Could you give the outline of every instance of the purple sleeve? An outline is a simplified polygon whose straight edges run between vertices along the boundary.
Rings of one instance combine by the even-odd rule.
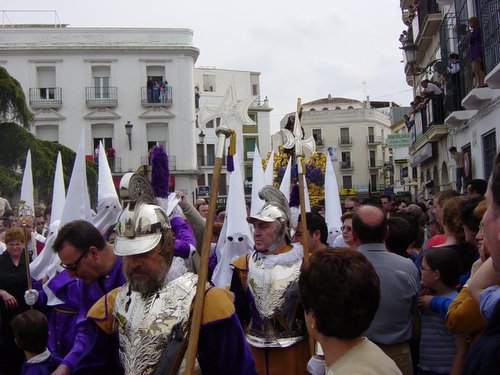
[[[189,224],[182,218],[177,216],[170,220],[171,225],[176,237],[174,245],[174,256],[185,258],[189,257],[191,253],[191,249],[190,244],[194,247],[196,246],[196,243],[193,231]]]
[[[255,364],[237,316],[234,314],[226,320],[214,322],[201,328],[198,349],[198,359],[203,375],[220,374],[245,375],[257,375]]]

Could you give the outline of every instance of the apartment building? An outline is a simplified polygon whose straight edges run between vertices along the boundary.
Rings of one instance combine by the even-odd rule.
[[[269,104],[267,97],[262,98],[260,88],[260,72],[210,68],[208,67],[196,67],[194,74],[195,89],[199,98],[196,105],[198,109],[204,106],[215,108],[222,103],[228,88],[232,86],[236,102],[250,98],[255,97],[248,110],[249,117],[254,121],[256,125],[244,125],[232,120],[229,125],[236,133],[236,147],[242,163],[243,178],[247,181],[245,188],[247,194],[251,193],[252,168],[255,146],[257,145],[263,157],[270,151],[270,113],[272,109]],[[198,179],[199,193],[206,195],[209,190],[203,187],[210,185],[215,157],[217,138],[215,130],[220,119],[216,119],[206,124],[196,124],[198,165],[200,170],[200,175]],[[222,201],[227,194],[228,177],[224,161],[219,190]]]
[[[429,198],[437,191],[456,186],[455,175],[455,165],[448,151],[449,147],[454,146],[466,155],[465,171],[468,178],[488,178],[499,141],[498,120],[500,113],[500,31],[498,15],[500,11],[500,2],[495,0],[401,0],[402,19],[409,38],[403,45],[404,70],[408,84],[413,87],[415,96],[422,94],[422,81],[428,79],[438,84],[443,92],[442,96],[431,98],[426,107],[414,111],[414,117],[410,129],[412,144],[409,150],[411,166],[417,169],[419,196]],[[483,87],[478,87],[474,84],[470,54],[470,30],[468,21],[472,17],[478,17],[481,35],[482,70],[486,76]],[[459,65],[453,70],[454,57],[458,58]]]
[[[391,131],[390,112],[382,109],[380,103],[363,102],[352,99],[330,96],[302,104],[303,108],[301,122],[306,138],[313,137],[316,144],[316,152],[323,153],[330,152],[340,191],[342,195],[375,192],[381,192],[392,185],[392,160],[386,144],[386,137]],[[282,134],[280,132],[273,135],[273,143],[276,152],[283,141]],[[281,122],[281,129],[285,126],[290,115],[287,115]],[[387,108],[391,104],[387,102]],[[306,161],[308,152],[306,151]]]
[[[196,155],[195,105],[194,90],[194,66],[200,50],[193,46],[193,31],[188,29],[106,28],[79,28],[51,26],[10,25],[0,29],[0,64],[21,83],[35,120],[31,130],[39,138],[61,143],[75,150],[83,126],[86,134],[85,144],[89,160],[93,159],[96,147],[101,140],[107,150],[113,149],[116,155],[110,159],[112,171],[117,182],[125,172],[134,171],[149,161],[149,150],[155,145],[163,144],[169,156],[172,188],[185,191],[189,195],[194,194],[199,174]]]

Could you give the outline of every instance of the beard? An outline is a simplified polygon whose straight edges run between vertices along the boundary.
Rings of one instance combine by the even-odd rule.
[[[161,262],[161,268],[158,272],[154,273],[141,267],[136,267],[126,271],[125,274],[128,283],[131,290],[139,293],[145,297],[149,294],[157,291],[164,285],[166,277],[170,267],[170,265],[165,262]]]

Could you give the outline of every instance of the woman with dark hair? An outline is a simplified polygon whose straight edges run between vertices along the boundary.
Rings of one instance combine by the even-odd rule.
[[[344,248],[326,248],[315,252],[311,257],[310,262],[301,273],[299,281],[299,287],[302,304],[304,308],[308,333],[322,346],[328,375],[361,374],[402,374],[395,363],[376,345],[361,335],[368,329],[378,309],[380,296],[380,282],[376,272],[371,264],[362,253]]]
[[[482,51],[481,30],[480,32],[479,22],[477,17],[470,17],[468,21],[469,25],[470,35],[469,33],[470,51],[470,57],[473,77],[474,87],[477,88],[484,86],[484,82],[485,76],[482,67]]]

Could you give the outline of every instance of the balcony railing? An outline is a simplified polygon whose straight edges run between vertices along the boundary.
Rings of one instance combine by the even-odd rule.
[[[172,85],[167,85],[163,94],[160,90],[152,90],[145,87],[141,87],[141,104],[144,106],[172,106]]]
[[[113,107],[117,105],[117,87],[86,87],[85,90],[86,103],[88,107]]]
[[[58,87],[47,87],[45,88],[29,88],[29,94],[30,106],[34,108],[60,108],[62,105],[62,88]]]
[[[382,160],[378,160],[370,159],[368,165],[369,168],[372,169],[381,169],[383,166],[383,162]]]
[[[324,145],[324,141],[322,137],[316,136],[318,137],[314,137],[315,142],[316,146],[322,146]]]
[[[198,166],[201,167],[214,166],[214,155],[207,155],[205,156],[198,156],[197,159]]]
[[[485,76],[500,63],[500,20],[499,16],[500,10],[500,5],[498,1],[484,0],[478,0],[479,13],[479,21],[483,43],[483,51],[485,71]]]
[[[352,139],[351,137],[341,136],[338,140],[339,146],[348,146],[352,145]]]
[[[442,20],[441,13],[439,6],[435,0],[420,0],[417,14],[419,26],[419,32],[417,37],[415,40],[416,44],[421,48],[425,50],[431,42],[433,36],[437,31]]]
[[[341,161],[340,160],[339,165],[341,171],[348,170],[352,170],[354,168],[354,164],[353,161]]]
[[[169,170],[171,171],[176,170],[176,156],[172,156],[170,155],[168,156],[169,166]],[[150,157],[148,156],[141,156],[141,165],[150,165]]]
[[[382,138],[381,136],[369,135],[367,137],[367,144],[370,145],[378,145],[382,143]]]

